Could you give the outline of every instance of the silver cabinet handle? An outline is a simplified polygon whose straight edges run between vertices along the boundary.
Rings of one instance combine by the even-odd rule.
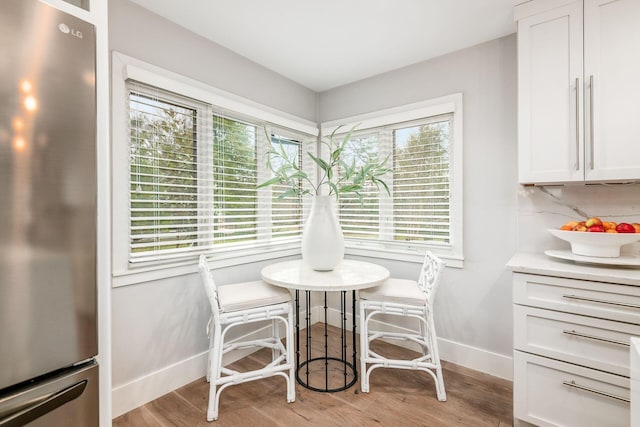
[[[590,169],[594,170],[594,77],[592,74],[590,77],[590,85],[589,83],[590,91]]]
[[[605,342],[618,345],[629,347],[631,345],[627,342],[605,338],[592,335],[581,333],[574,330],[563,330],[563,333],[569,335],[588,339]]]
[[[563,381],[564,385],[582,390],[599,395],[628,403],[630,403],[630,400],[626,398],[609,393],[581,385],[576,383],[572,380],[573,381]]]
[[[611,305],[631,308],[640,309],[639,305],[620,302],[616,302],[592,298],[582,297],[574,295],[563,295],[562,297],[566,299],[576,300],[581,301],[593,302]]]
[[[580,162],[579,153],[580,141],[579,137],[580,133],[580,114],[579,103],[580,93],[579,89],[580,85],[580,79],[576,77],[575,81],[576,89],[576,108],[575,106],[576,112],[576,132],[575,143],[576,155],[575,159],[576,161],[575,166],[575,170],[580,170]]]

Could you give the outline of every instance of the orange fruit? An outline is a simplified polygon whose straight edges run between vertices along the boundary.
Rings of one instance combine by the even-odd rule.
[[[615,228],[608,228],[610,229],[606,229],[605,232],[606,233],[618,233]]]
[[[577,221],[569,221],[564,224],[564,225],[560,227],[561,230],[565,230],[568,231],[573,229],[578,223]]]
[[[635,229],[636,234],[637,233],[640,233],[640,223],[635,223],[635,222],[631,224]]]

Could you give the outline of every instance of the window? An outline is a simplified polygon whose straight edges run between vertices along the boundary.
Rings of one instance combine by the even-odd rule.
[[[420,242],[435,245],[448,245],[450,241],[450,191],[449,178],[450,174],[449,145],[452,115],[434,118],[410,125],[393,128],[393,237],[395,241]]]
[[[340,196],[339,206],[340,222],[345,238],[364,239],[378,239],[385,233],[381,231],[380,210],[380,195],[377,187],[369,183],[360,194],[361,198],[352,193],[346,193]],[[345,150],[341,158],[348,165],[355,164],[359,168],[370,162],[374,163],[378,161],[380,145],[379,133],[366,133],[359,135],[353,135],[345,146]],[[388,182],[388,175],[382,178]]]
[[[449,260],[451,265],[462,265],[462,156],[461,95],[454,95],[402,111],[382,112],[364,117],[356,117],[321,125],[325,135],[340,124],[350,129],[350,123],[360,123],[352,135],[340,159],[347,163],[361,165],[387,158],[386,166],[391,170],[382,179],[388,184],[390,194],[372,184],[358,196],[351,194],[341,195],[338,206],[340,220],[345,236],[347,254],[388,257],[397,254],[396,259],[408,259],[406,255],[415,254],[418,261],[426,248]],[[345,134],[334,136],[340,140]]]
[[[159,260],[170,260],[202,252],[229,252],[242,249],[289,243],[299,240],[302,228],[303,207],[301,197],[280,197],[281,187],[257,189],[258,183],[269,178],[264,156],[270,144],[279,146],[302,161],[302,147],[304,142],[315,141],[315,137],[255,120],[234,117],[226,112],[216,110],[213,106],[130,80],[128,84],[130,179],[129,263]]]
[[[135,259],[151,253],[168,255],[188,251],[198,243],[198,197],[197,186],[198,178],[197,157],[198,125],[199,121],[198,110],[191,106],[160,98],[139,87],[131,90],[129,95],[130,105],[130,259]]]

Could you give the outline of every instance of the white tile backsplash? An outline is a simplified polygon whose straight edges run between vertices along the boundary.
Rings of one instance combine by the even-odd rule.
[[[547,232],[547,228],[558,228],[569,220],[581,220],[591,216],[596,216],[604,220],[619,222],[640,222],[640,184],[590,184],[583,185],[546,186],[534,187],[520,187],[518,193],[518,250],[524,252],[542,252],[548,249],[568,248],[568,244],[556,238]]]

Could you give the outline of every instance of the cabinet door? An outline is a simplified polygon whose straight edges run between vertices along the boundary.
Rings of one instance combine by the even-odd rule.
[[[586,85],[585,100],[586,110],[585,143],[586,151],[586,179],[590,181],[599,180],[630,180],[640,178],[640,85],[638,81],[640,74],[640,0],[585,0],[584,10],[585,16],[585,53],[584,62]]]
[[[537,426],[596,427],[629,426],[630,408],[630,384],[628,378],[518,351],[514,351],[514,418],[531,423]]]
[[[519,183],[548,183],[584,180],[582,88],[583,84],[583,18],[582,1],[576,1],[549,11],[529,16],[518,21],[518,115]]]
[[[522,306],[514,305],[514,348],[526,352],[628,377],[630,373],[629,360],[630,356],[629,347],[630,337],[640,335],[640,326],[607,320]]]

